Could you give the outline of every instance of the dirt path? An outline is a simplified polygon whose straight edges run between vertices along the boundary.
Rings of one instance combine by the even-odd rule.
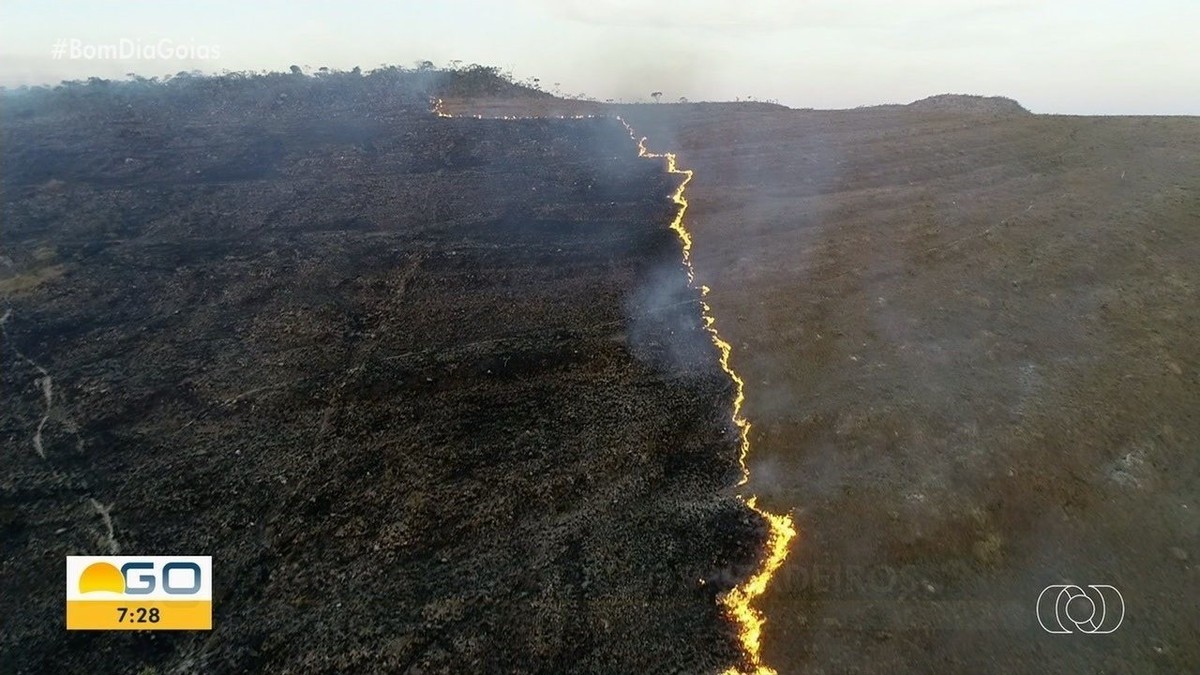
[[[42,435],[46,424],[50,417],[54,405],[53,400],[52,379],[49,373],[42,367],[15,348],[11,347],[17,356],[26,363],[40,373],[40,377],[36,378],[35,384],[40,391],[45,409],[43,414],[35,429],[32,439],[32,444],[37,455],[42,459],[46,459],[46,454],[43,446]],[[11,346],[11,341],[7,333],[6,325],[12,314],[11,308],[7,308],[0,320],[0,333],[3,337],[6,344]]]

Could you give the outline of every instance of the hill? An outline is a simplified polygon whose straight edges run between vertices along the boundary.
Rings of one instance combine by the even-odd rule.
[[[963,114],[1026,115],[1031,113],[1012,98],[993,96],[988,97],[973,95],[942,94],[928,97],[911,103],[907,107],[915,111],[929,113],[938,112]]]

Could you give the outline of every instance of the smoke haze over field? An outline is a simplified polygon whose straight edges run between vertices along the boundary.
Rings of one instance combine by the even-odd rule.
[[[914,0],[910,2],[810,0],[797,3],[708,0],[521,0],[505,3],[462,0],[357,4],[282,2],[241,3],[222,0],[200,4],[73,2],[6,2],[0,13],[0,85],[51,83],[90,76],[122,77],[129,72],[158,77],[184,70],[285,70],[292,64],[345,69],[430,60],[443,65],[455,60],[509,68],[516,78],[538,77],[545,89],[606,99],[645,99],[651,91],[664,91],[664,100],[774,99],[795,107],[834,108],[909,101],[944,92],[1010,96],[1035,112],[1087,114],[1199,114],[1200,56],[1190,33],[1200,24],[1200,4],[1190,0],[1146,0],[1137,4],[1112,0]],[[184,58],[114,59],[52,58],[52,49],[60,39],[76,45],[138,45],[151,52],[162,42]]]

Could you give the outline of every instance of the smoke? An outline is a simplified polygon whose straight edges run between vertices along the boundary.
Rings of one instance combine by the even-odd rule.
[[[661,372],[673,375],[710,375],[719,371],[716,352],[710,337],[703,328],[698,291],[688,287],[686,271],[681,261],[681,252],[676,241],[674,248],[669,240],[661,244],[666,251],[674,250],[678,257],[674,260],[662,260],[646,270],[626,302],[626,313],[629,318],[627,338],[630,350],[639,359],[648,363]],[[664,222],[663,228],[673,239],[674,235],[666,230]]]

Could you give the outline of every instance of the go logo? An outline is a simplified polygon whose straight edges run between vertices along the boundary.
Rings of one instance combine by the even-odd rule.
[[[151,595],[161,587],[162,592],[169,595],[194,595],[200,592],[202,585],[202,568],[197,562],[174,560],[160,564],[146,560],[125,562],[118,567],[106,561],[93,562],[85,568],[80,576],[79,587],[81,594],[101,591],[129,595]]]
[[[210,556],[68,556],[66,562],[66,626],[68,630],[210,630],[212,626],[212,604],[213,586],[212,561]]]

